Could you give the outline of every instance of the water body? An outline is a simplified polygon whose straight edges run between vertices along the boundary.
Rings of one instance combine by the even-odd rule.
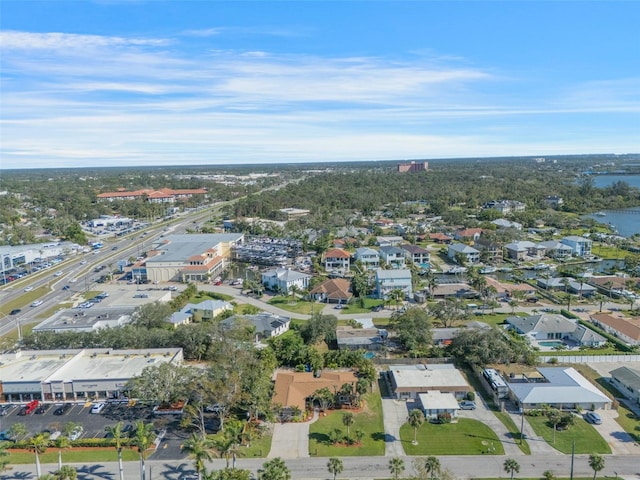
[[[612,211],[604,211],[605,216],[587,215],[586,218],[591,218],[601,223],[611,224],[617,230],[619,235],[629,237],[635,234],[640,234],[640,207],[635,207],[627,209]]]
[[[604,188],[609,186],[617,182],[626,182],[629,186],[633,187],[640,188],[640,175],[595,175],[591,178],[593,178],[595,186],[599,188]]]

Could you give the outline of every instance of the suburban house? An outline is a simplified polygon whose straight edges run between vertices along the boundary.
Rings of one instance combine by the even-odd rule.
[[[288,294],[292,289],[296,288],[300,291],[307,289],[312,276],[304,273],[299,272],[286,268],[277,268],[266,271],[261,274],[261,282],[267,289]]]
[[[455,422],[457,418],[458,411],[460,410],[460,406],[454,394],[448,392],[444,393],[439,391],[427,391],[427,392],[419,394],[418,397],[425,419],[430,420],[435,420],[441,415],[446,414],[450,415],[452,421]]]
[[[468,392],[473,391],[461,373],[451,364],[416,364],[412,365],[393,365],[389,366],[388,374],[391,387],[393,393],[397,399],[418,399],[419,394],[434,391],[451,394],[456,398],[461,399],[465,397]]]
[[[552,240],[550,241],[544,241],[539,244],[544,247],[546,256],[551,258],[560,260],[561,259],[570,258],[573,253],[573,248],[559,241]]]
[[[244,322],[254,328],[257,341],[274,337],[281,335],[290,329],[290,317],[283,317],[269,313],[261,313],[256,315],[234,315],[225,319],[221,322],[222,328],[230,329],[239,326]]]
[[[380,246],[380,258],[388,265],[395,269],[405,268],[405,251],[399,247],[393,246]]]
[[[375,283],[375,288],[378,298],[384,299],[389,298],[390,293],[395,290],[401,290],[404,294],[405,297],[413,297],[411,270],[404,269],[386,270],[380,269],[376,270]]]
[[[510,396],[523,410],[537,409],[544,405],[548,405],[555,408],[564,409],[575,409],[579,407],[586,410],[592,409],[609,409],[612,401],[590,382],[582,376],[572,367],[542,367],[537,369],[539,374],[530,377],[524,376],[518,380],[512,378],[509,382]]]
[[[562,243],[572,248],[573,254],[574,256],[583,257],[592,255],[592,241],[583,237],[577,236],[568,236],[561,239],[561,243]]]
[[[430,255],[429,251],[421,247],[416,245],[407,244],[403,244],[399,246],[404,252],[405,257],[406,261],[411,263],[417,267],[421,268],[426,269],[430,268]]]
[[[477,298],[480,294],[466,283],[445,283],[443,284],[437,284],[430,293],[432,297],[437,298]]]
[[[355,260],[360,262],[366,270],[374,270],[379,268],[380,264],[380,256],[378,251],[374,249],[367,247],[361,247],[356,249],[355,254]]]
[[[516,230],[522,230],[522,224],[502,218],[492,221],[491,223],[495,225],[500,229],[508,229],[512,228]]]
[[[206,321],[210,321],[224,312],[228,311],[233,312],[233,305],[229,302],[217,300],[207,300],[196,304],[188,303],[178,312],[173,313],[169,319],[169,322],[175,327],[182,325],[188,324],[194,321],[199,322]]]
[[[560,340],[573,342],[580,346],[599,347],[606,343],[606,338],[594,331],[590,330],[574,321],[558,314],[543,314],[525,317],[509,316],[505,320],[516,333],[525,336],[531,341]]]
[[[351,284],[350,280],[341,278],[327,280],[316,286],[310,291],[309,296],[316,301],[331,303],[337,303],[344,304],[349,303],[353,296],[351,289]]]
[[[495,287],[495,296],[500,299],[505,298],[512,298],[515,291],[522,291],[526,297],[526,295],[532,295],[536,293],[536,288],[526,283],[518,283],[518,284],[503,282],[486,275],[485,280],[488,287]]]
[[[474,242],[474,248],[480,251],[480,255],[486,262],[494,264],[502,262],[503,258],[503,248],[501,244],[481,237]]]
[[[607,332],[615,336],[628,345],[640,345],[640,318],[627,318],[616,316],[606,313],[598,313],[590,316],[592,322]]]
[[[460,241],[476,241],[482,234],[483,230],[480,228],[468,228],[466,229],[457,230],[454,235],[454,239]]]
[[[523,203],[518,201],[512,200],[499,200],[497,201],[492,201],[488,202],[483,205],[483,209],[492,209],[496,210],[502,214],[506,214],[520,212],[524,211],[527,206]]]
[[[344,384],[351,384],[354,388],[357,382],[357,378],[353,371],[331,371],[326,369],[321,371],[318,376],[311,372],[278,372],[275,379],[274,394],[271,405],[285,407],[295,407],[304,412],[308,403],[315,392],[323,388],[327,388],[332,392],[338,392]]]
[[[458,258],[461,257],[464,259],[464,263],[469,264],[477,264],[480,260],[480,252],[476,249],[467,245],[460,243],[449,244],[447,253],[448,257],[458,263]]]
[[[379,247],[388,246],[397,246],[401,244],[404,240],[403,237],[399,236],[378,236],[377,238],[376,236],[377,244]]]
[[[597,289],[584,281],[580,281],[570,277],[555,277],[545,278],[541,277],[536,279],[536,283],[546,290],[565,290],[572,293],[578,294],[584,297],[590,296],[596,293]]]
[[[176,280],[184,282],[207,281],[224,271],[230,263],[232,248],[244,242],[244,234],[238,233],[227,233],[223,234],[183,234],[170,235],[160,239],[154,246],[148,257],[134,268],[132,272],[133,278],[140,281],[161,282]]]
[[[338,326],[336,331],[337,345],[339,350],[355,350],[378,351],[383,347],[384,343],[388,337],[388,333],[386,329],[370,328],[355,328],[351,326]]]
[[[545,200],[544,201],[548,206],[554,209],[557,209],[564,204],[563,198],[559,196],[555,195],[551,196],[547,196]]]
[[[440,244],[448,244],[452,242],[453,238],[443,233],[439,232],[435,233],[433,233],[429,234],[429,239],[434,242]]]
[[[505,251],[508,259],[523,260],[529,257],[539,258],[543,256],[545,251],[544,247],[530,241],[518,241],[509,243],[504,246]]]
[[[323,258],[323,266],[327,272],[337,272],[341,274],[349,273],[350,269],[350,264],[351,254],[343,249],[335,248],[324,253]]]
[[[616,369],[610,372],[611,376],[611,383],[622,393],[636,404],[640,405],[640,369],[632,368],[624,366]]]

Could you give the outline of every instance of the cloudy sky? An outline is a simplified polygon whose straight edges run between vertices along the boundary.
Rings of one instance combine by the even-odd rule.
[[[640,1],[494,1],[358,1],[118,1],[44,1],[2,0],[0,7],[0,121],[0,168],[262,163],[602,153],[640,152]]]

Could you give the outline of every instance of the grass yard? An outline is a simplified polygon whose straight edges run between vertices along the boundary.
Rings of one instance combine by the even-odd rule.
[[[617,410],[619,415],[616,419],[618,423],[635,441],[640,443],[640,418],[631,411],[623,406],[619,406]]]
[[[594,427],[581,418],[576,417],[575,421],[575,425],[571,426],[568,430],[556,432],[556,441],[554,445],[553,440],[553,428],[547,424],[547,418],[544,416],[536,417],[528,416],[527,420],[538,436],[543,437],[548,444],[564,454],[570,454],[572,450],[572,445],[575,440],[575,454],[590,454],[594,453],[603,454],[610,454],[611,450],[608,444],[599,434]]]
[[[532,454],[530,448],[526,440],[520,442],[520,431],[518,427],[514,422],[512,418],[505,412],[498,412],[494,411],[495,416],[506,426],[508,430],[511,435],[518,443],[519,448],[524,454],[528,455]]]
[[[294,313],[311,315],[313,311],[320,312],[325,305],[316,305],[315,302],[310,302],[294,300],[289,296],[275,296],[268,302],[269,304]]]
[[[272,438],[272,431],[270,430],[263,432],[259,438],[253,438],[251,441],[249,446],[245,445],[240,446],[237,451],[237,456],[240,458],[263,458],[267,456],[271,448]],[[214,440],[223,437],[224,433],[223,432],[219,432],[213,435],[208,435],[208,438]],[[215,451],[213,456],[216,456]]]
[[[50,292],[50,285],[49,284],[38,287],[29,292],[26,292],[13,300],[3,303],[0,307],[0,313],[7,315],[14,309],[29,307],[30,304],[44,296]],[[24,286],[19,287],[24,289]]]
[[[339,312],[347,314],[364,313],[370,313],[373,307],[380,305],[384,303],[382,300],[370,298],[364,298],[364,306],[360,305],[360,299],[354,299],[351,303],[347,304],[343,310],[336,310]]]
[[[84,463],[107,462],[117,462],[117,453],[115,448],[72,448],[74,449],[64,450],[62,454],[63,463]],[[9,469],[11,464],[35,464],[35,457],[33,453],[29,452],[8,450],[9,454]],[[41,464],[57,464],[58,460],[58,451],[54,448],[48,448],[45,453],[40,455],[40,460]],[[124,448],[123,453],[123,461],[134,461],[139,460],[139,456],[136,450]]]
[[[413,445],[414,429],[407,423],[400,428],[400,436],[406,455],[480,455],[487,452],[491,448],[495,449],[492,453],[498,455],[504,455],[503,446],[494,431],[483,423],[472,419],[460,418],[457,423],[443,424],[435,424],[426,422],[417,430],[417,437],[418,445]]]
[[[215,292],[198,291],[193,297],[189,298],[188,303],[192,303],[196,304],[208,300],[215,300],[230,301],[234,299],[233,296]]]
[[[329,441],[329,433],[338,428],[346,436],[346,428],[342,422],[343,414],[350,410],[342,410],[330,411],[326,417],[322,416],[314,423],[310,425],[309,450],[312,456],[329,457],[364,456],[375,456],[384,455],[385,449],[384,436],[384,429],[382,417],[382,404],[379,392],[364,395],[365,406],[361,412],[354,412],[355,422],[350,428],[351,437],[354,438],[354,432],[359,429],[363,431],[364,435],[361,444],[348,446],[344,444],[334,445]]]

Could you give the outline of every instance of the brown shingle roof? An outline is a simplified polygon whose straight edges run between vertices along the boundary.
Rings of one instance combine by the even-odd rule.
[[[338,278],[336,279],[331,279],[323,282],[311,290],[310,294],[325,294],[328,298],[337,299],[350,299],[353,294],[349,291],[351,284],[349,280],[342,278]]]
[[[297,407],[301,410],[305,410],[305,400],[318,390],[325,387],[332,391],[339,390],[343,384],[348,383],[356,384],[357,380],[355,374],[351,371],[325,371],[321,371],[321,376],[317,379],[311,372],[281,372],[277,374],[275,384],[274,393],[272,404],[287,407]]]
[[[640,318],[631,319],[613,316],[613,315],[602,313],[591,315],[591,318],[597,322],[608,326],[613,329],[636,341],[640,341]]]

